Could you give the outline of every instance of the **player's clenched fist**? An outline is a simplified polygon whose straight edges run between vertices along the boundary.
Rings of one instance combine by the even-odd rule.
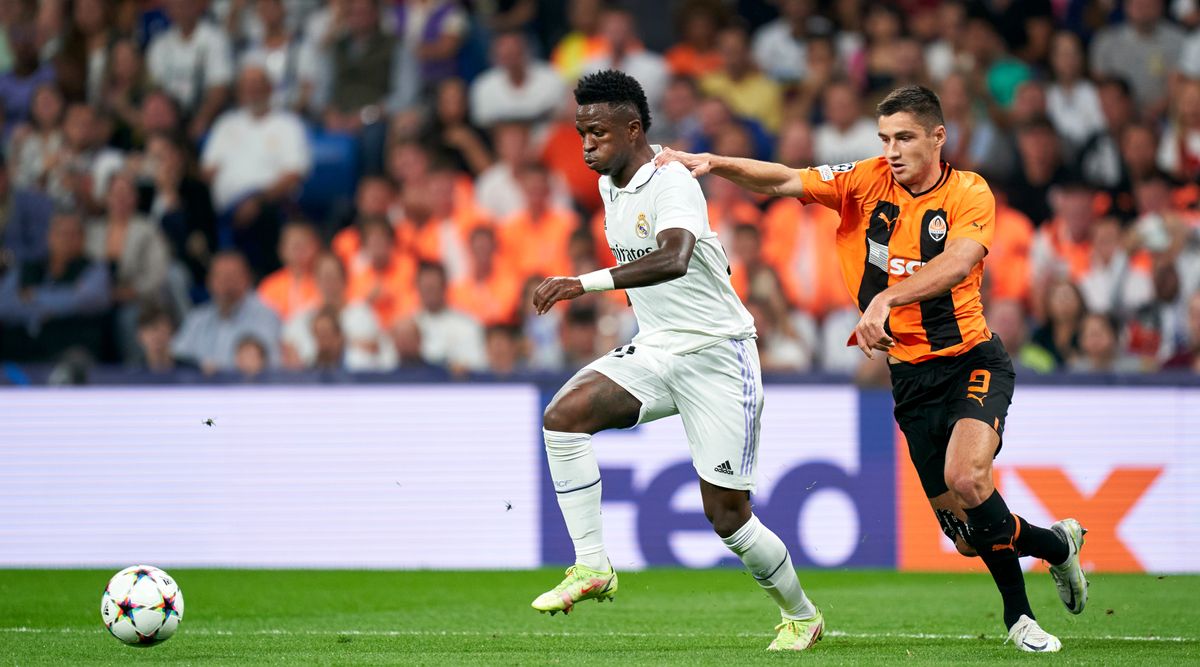
[[[582,295],[585,291],[579,278],[575,277],[551,277],[544,280],[534,293],[533,302],[536,312],[540,315],[546,313],[557,301],[574,299]]]
[[[873,359],[873,349],[885,352],[889,351],[895,344],[893,339],[886,333],[885,326],[892,308],[877,297],[868,306],[855,329],[855,336],[859,347],[868,358]]]
[[[691,172],[692,176],[698,178],[708,173],[711,169],[711,155],[707,153],[695,154],[679,151],[669,148],[664,148],[655,158],[655,167],[661,167],[673,161],[679,162]]]

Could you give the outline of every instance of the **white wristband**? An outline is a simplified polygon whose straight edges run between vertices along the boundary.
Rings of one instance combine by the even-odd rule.
[[[605,269],[583,274],[578,277],[585,292],[606,291],[614,289],[614,281],[612,276],[611,269]]]

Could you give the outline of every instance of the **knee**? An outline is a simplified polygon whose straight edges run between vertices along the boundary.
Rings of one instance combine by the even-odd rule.
[[[738,506],[727,506],[723,505],[706,511],[706,516],[711,524],[715,533],[722,538],[727,538],[739,530],[749,519],[749,509]]]
[[[578,400],[572,398],[571,393],[564,396],[557,396],[546,409],[543,415],[543,425],[546,430],[572,433],[591,432],[586,429],[585,411],[582,410]]]
[[[977,557],[978,553],[975,548],[966,543],[962,537],[959,537],[955,542],[956,549],[960,555],[970,558]]]
[[[947,471],[945,479],[947,487],[951,490],[969,507],[975,506],[986,500],[985,494],[990,482],[985,475],[978,474],[976,470],[964,469],[960,470]]]

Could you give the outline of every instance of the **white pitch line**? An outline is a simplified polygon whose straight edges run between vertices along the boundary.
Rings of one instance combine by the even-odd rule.
[[[714,638],[712,633],[601,631],[597,632],[503,631],[371,630],[308,630],[262,629],[239,632],[201,628],[180,631],[191,635],[210,636],[331,636],[396,637],[543,637],[547,638],[560,637],[670,638]],[[826,636],[859,639],[980,640],[980,635],[958,634],[880,632],[850,632],[830,630]],[[1077,641],[1097,640],[1139,642],[1190,643],[1200,641],[1198,637],[1164,636],[1074,636],[1062,635],[1062,639]],[[103,629],[89,630],[78,628],[39,628],[19,626],[15,627],[0,627],[0,633],[35,634],[101,634]],[[740,638],[755,637],[768,637],[768,633],[739,632],[732,635]],[[985,639],[1003,639],[999,635]]]

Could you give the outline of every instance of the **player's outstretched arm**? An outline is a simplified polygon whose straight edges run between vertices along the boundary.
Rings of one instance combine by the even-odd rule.
[[[696,237],[689,231],[679,228],[670,228],[659,233],[656,237],[658,248],[636,260],[614,268],[597,271],[577,277],[552,277],[545,280],[534,293],[534,305],[538,314],[545,314],[557,301],[574,299],[589,291],[600,291],[651,286],[679,278],[686,274],[696,243]]]
[[[655,166],[662,166],[673,161],[681,163],[697,178],[709,173],[729,180],[744,188],[767,195],[787,197],[800,197],[803,191],[799,171],[781,164],[750,159],[721,156],[708,153],[693,154],[666,148],[655,157]]]

